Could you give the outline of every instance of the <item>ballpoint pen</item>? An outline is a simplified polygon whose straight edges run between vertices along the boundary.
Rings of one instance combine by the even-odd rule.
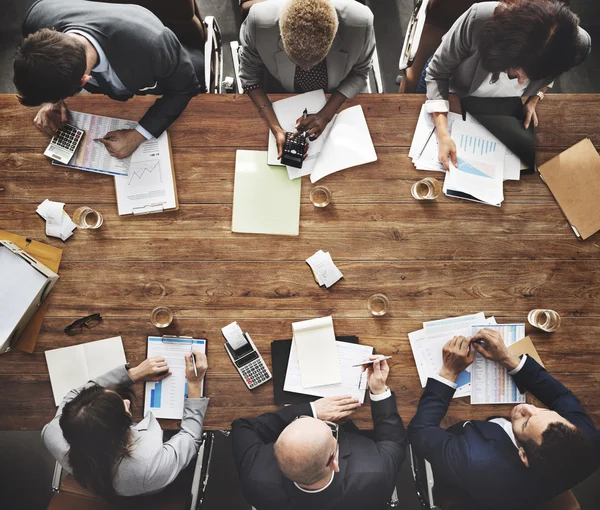
[[[306,121],[307,115],[308,113],[306,108],[305,108],[302,115],[304,121],[305,119]]]
[[[431,131],[426,140],[417,158],[418,159],[420,158],[424,151],[432,136],[436,129],[436,127],[434,126]]]
[[[117,141],[117,138],[113,136],[109,137],[96,138],[95,137],[94,142],[100,142],[101,140],[112,141]]]
[[[198,377],[197,369],[196,364],[196,359],[194,354],[192,350],[191,357],[191,359],[193,364],[194,372],[195,377]]]

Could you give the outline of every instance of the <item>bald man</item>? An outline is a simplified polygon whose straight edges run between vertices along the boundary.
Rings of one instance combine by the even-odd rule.
[[[373,510],[384,509],[392,493],[399,469],[405,457],[406,435],[402,421],[397,411],[395,397],[385,384],[389,373],[387,361],[376,361],[367,372],[374,429],[373,440],[361,434],[350,420],[340,427],[339,422],[348,418],[360,405],[356,399],[349,396],[323,398],[311,403],[291,405],[272,413],[267,413],[256,418],[235,420],[232,425],[233,450],[244,496],[258,510],[312,509],[317,510]]]

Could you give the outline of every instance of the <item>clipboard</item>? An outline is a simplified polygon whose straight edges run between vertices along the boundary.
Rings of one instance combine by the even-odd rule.
[[[148,203],[137,207],[132,207],[130,212],[128,209],[124,212],[121,211],[125,198],[119,199],[119,189],[117,185],[117,179],[121,179],[124,178],[115,176],[115,190],[119,215],[124,216],[131,215],[135,216],[159,213],[167,211],[175,211],[179,209],[179,205],[176,181],[171,144],[169,133],[166,131],[163,133],[166,137],[169,156],[170,167],[173,185],[173,194],[175,203],[175,207],[164,207],[164,203],[156,200],[157,199],[148,199]],[[125,177],[132,181],[135,177],[135,169],[134,171],[134,175]],[[141,179],[141,175],[137,177]],[[132,171],[130,167],[130,174]]]
[[[7,240],[12,242],[27,253],[53,271],[58,272],[62,256],[62,249],[56,248],[34,240],[5,231],[0,230],[0,240]],[[44,300],[26,327],[21,334],[14,348],[32,354],[34,351],[44,317],[49,305],[49,300]]]

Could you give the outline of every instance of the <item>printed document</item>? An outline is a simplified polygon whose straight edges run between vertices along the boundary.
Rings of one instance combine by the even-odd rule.
[[[342,381],[334,331],[332,317],[325,317],[292,323],[293,334],[292,351],[296,351],[300,369],[302,387],[306,388],[341,383]]]
[[[353,367],[352,365],[359,364],[373,354],[373,347],[345,342],[335,341],[341,377],[340,383],[307,388],[303,387],[299,363],[296,348],[291,349],[283,390],[292,392],[322,397],[346,395],[350,395],[364,404],[367,381],[366,372],[363,372],[361,367]],[[322,365],[321,370],[330,368]]]
[[[525,395],[520,393],[516,385],[506,369],[502,364],[487,359],[477,352],[472,367],[472,383],[471,404],[482,404],[521,403],[526,401]],[[473,325],[471,335],[475,334],[484,327],[495,329],[499,332],[508,347],[525,337],[525,324],[505,324],[503,325]]]
[[[62,348],[45,351],[45,355],[54,397],[55,405],[59,405],[68,392],[85,384],[89,381],[121,365],[125,365],[126,361],[121,336]]]
[[[206,352],[206,340],[202,339],[155,337],[148,337],[148,357],[155,356],[161,356],[165,359],[172,374],[165,378],[155,382],[146,382],[145,388],[144,413],[152,412],[156,418],[175,419],[181,419],[183,415],[184,400],[188,393],[188,385],[186,377],[184,355],[193,351]],[[202,383],[201,394],[203,394],[203,381]]]

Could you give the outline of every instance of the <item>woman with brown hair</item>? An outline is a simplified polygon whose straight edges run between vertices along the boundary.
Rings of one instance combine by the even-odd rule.
[[[591,39],[588,33],[579,26],[579,19],[565,4],[557,0],[513,0],[502,2],[486,2],[476,3],[457,20],[447,34],[426,67],[417,92],[427,92],[426,110],[433,114],[439,139],[439,159],[448,169],[450,157],[456,166],[456,147],[449,134],[447,121],[448,97],[451,92],[460,96],[495,97],[527,97],[524,107],[525,113],[525,129],[533,122],[536,127],[538,122],[535,109],[550,84],[564,72],[580,64],[591,50]]]
[[[157,381],[170,375],[169,368],[164,358],[158,357],[149,358],[136,367],[120,366],[105,374],[94,379],[81,388],[71,390],[60,404],[55,417],[42,431],[43,442],[56,460],[83,486],[110,501],[117,496],[133,496],[158,492],[170,484],[197,454],[200,445],[204,418],[209,399],[201,396],[201,384],[207,369],[207,360],[204,353],[194,352],[196,367],[195,371],[191,353],[185,356],[186,374],[188,385],[188,395],[185,399],[180,431],[164,444],[162,430],[155,417],[150,412],[137,424],[132,421],[130,386],[139,381]]]

